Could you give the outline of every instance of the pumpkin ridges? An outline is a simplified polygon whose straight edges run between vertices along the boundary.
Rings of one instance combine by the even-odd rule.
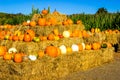
[[[14,62],[18,63],[22,62],[22,54],[21,53],[17,53],[15,54],[14,55]]]
[[[57,57],[58,56],[58,52],[57,47],[53,46],[47,46],[45,50],[45,53],[52,57]]]

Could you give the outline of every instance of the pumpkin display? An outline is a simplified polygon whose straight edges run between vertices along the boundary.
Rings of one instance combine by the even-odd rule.
[[[14,62],[18,63],[22,62],[22,58],[23,60],[22,55],[21,53],[16,53],[14,56]]]
[[[58,55],[58,51],[57,47],[53,46],[47,46],[45,50],[45,53],[52,57],[57,57]]]

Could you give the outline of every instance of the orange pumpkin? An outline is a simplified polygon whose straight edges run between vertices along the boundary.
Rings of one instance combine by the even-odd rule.
[[[18,36],[19,40],[19,41],[23,41],[24,37],[24,34],[22,34]]]
[[[6,53],[3,57],[4,60],[11,60],[12,59],[12,55],[8,53]]]
[[[29,26],[29,22],[28,24],[25,20],[22,24],[24,26]]]
[[[57,37],[59,34],[59,33],[58,29],[54,29],[53,32]]]
[[[70,47],[65,48],[67,49],[67,53],[72,53],[72,48]]]
[[[53,26],[57,24],[57,22],[56,18],[50,17],[52,18],[48,18],[50,19],[48,21],[52,24],[50,25],[54,25]]]
[[[28,29],[27,31],[26,29],[26,34],[29,34],[31,38],[32,41],[35,36],[35,32],[31,29]]]
[[[66,26],[67,24],[68,26],[68,22],[65,20],[61,23]]]
[[[81,20],[77,20],[76,24],[82,24],[82,21]]]
[[[47,11],[44,7],[44,11],[43,9],[41,13],[45,15],[48,14],[48,9]]]
[[[30,24],[31,27],[35,27],[36,26],[36,22],[35,21],[31,21]]]
[[[38,25],[41,26],[45,26],[46,24],[46,19],[44,18],[39,18],[38,21]]]
[[[38,52],[38,56],[42,58],[44,55],[44,51],[41,50]]]
[[[58,55],[58,51],[57,47],[53,46],[47,46],[45,50],[45,53],[52,57],[57,57]]]
[[[55,39],[54,34],[50,33],[50,35],[49,33],[47,39],[50,40],[54,40]]]
[[[80,51],[84,50],[83,49],[83,45],[82,44],[78,44],[79,50]]]
[[[101,46],[100,43],[93,43],[92,45],[92,49],[95,50],[100,49]]]
[[[0,56],[2,56],[7,52],[7,48],[4,46],[0,46]]]
[[[18,63],[22,62],[22,54],[20,53],[16,53],[14,56],[14,62]]]
[[[47,37],[45,36],[41,36],[39,37],[41,41],[43,41],[47,40]]]
[[[70,19],[65,20],[67,21],[69,25],[73,24],[73,21]]]
[[[91,50],[92,47],[91,44],[86,44],[85,47],[86,50]]]
[[[55,9],[53,13],[55,15],[59,15],[59,12]]]
[[[12,40],[17,41],[18,41],[19,37],[17,35],[13,35],[12,38]]]
[[[24,38],[23,38],[25,42],[30,42],[32,40],[30,35],[26,33],[24,34]]]

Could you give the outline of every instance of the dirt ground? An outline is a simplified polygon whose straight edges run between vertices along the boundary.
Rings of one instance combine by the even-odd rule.
[[[115,58],[113,62],[104,64],[104,65],[93,68],[86,71],[83,71],[72,73],[69,75],[63,78],[59,79],[60,80],[120,80],[120,53],[116,53],[114,54]]]

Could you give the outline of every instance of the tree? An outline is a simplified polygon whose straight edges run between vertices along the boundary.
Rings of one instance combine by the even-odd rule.
[[[103,8],[99,8],[97,12],[95,13],[98,14],[107,14],[108,13],[107,9]]]

